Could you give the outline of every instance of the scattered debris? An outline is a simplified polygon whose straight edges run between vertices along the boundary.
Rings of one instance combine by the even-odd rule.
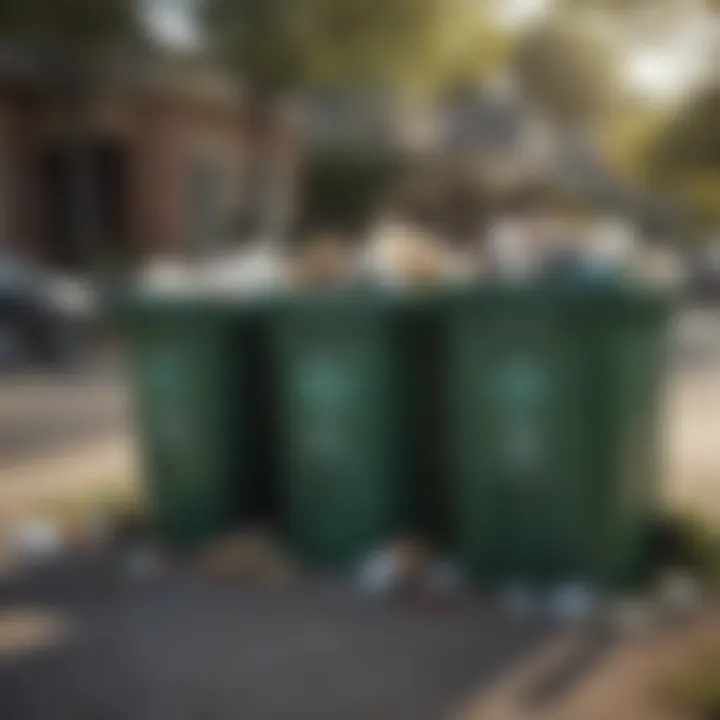
[[[42,652],[53,646],[60,645],[73,637],[76,629],[70,613],[38,606],[27,605],[22,607],[6,607],[0,613],[0,656],[3,660],[11,658],[16,661],[20,657],[26,656],[38,651]]]
[[[668,249],[647,247],[639,255],[639,266],[636,272],[641,278],[662,286],[674,287],[679,285],[684,279],[685,274],[681,261]]]
[[[158,548],[151,545],[137,545],[129,548],[125,551],[122,557],[122,566],[125,576],[131,580],[144,580],[157,575],[166,565],[166,559]]]
[[[549,609],[552,617],[560,621],[574,623],[583,622],[591,619],[598,609],[598,595],[592,587],[583,583],[565,583],[554,588],[549,597]]]
[[[260,531],[248,531],[227,536],[212,543],[202,551],[198,557],[199,568],[211,577],[220,580],[253,580],[267,583],[275,587],[282,587],[293,581],[296,576],[295,568],[269,535]]]
[[[377,282],[390,285],[421,285],[458,277],[466,266],[447,244],[419,227],[396,221],[385,221],[377,225],[369,236],[363,260],[363,270],[368,277]]]
[[[284,285],[286,277],[285,259],[276,245],[271,243],[251,245],[237,252],[212,258],[197,267],[198,282],[202,288],[216,294],[250,293],[276,290]]]
[[[397,590],[402,580],[402,566],[397,553],[391,550],[383,550],[373,553],[368,559],[364,561],[357,575],[357,583],[362,590],[371,594],[386,594]]]
[[[702,588],[700,582],[691,572],[683,570],[670,570],[663,574],[659,582],[657,590],[657,603],[664,614],[672,618],[684,618],[692,614],[699,608],[702,598]]]
[[[587,240],[584,252],[589,261],[594,267],[615,270],[630,267],[637,257],[640,249],[637,237],[632,227],[627,223],[620,220],[611,218],[602,222],[587,232]]]
[[[191,271],[186,263],[173,259],[157,259],[147,264],[140,272],[138,279],[142,289],[155,293],[170,294],[181,293],[187,291],[191,284]]]
[[[363,562],[357,574],[357,583],[361,589],[372,594],[389,594],[397,591],[420,579],[428,566],[430,558],[430,550],[424,542],[407,538],[374,552]]]
[[[507,218],[502,218],[492,225],[488,234],[487,242],[492,260],[492,268],[495,274],[503,277],[515,279],[524,279],[537,272],[539,265],[538,257],[531,250],[532,239],[530,230],[520,221]]]
[[[501,602],[503,607],[510,615],[519,619],[526,619],[537,615],[540,610],[540,604],[539,599],[530,585],[520,581],[514,581],[509,583],[501,590]]]
[[[465,587],[465,579],[459,565],[451,560],[447,559],[440,559],[433,562],[427,567],[426,578],[427,585],[436,592],[446,595],[451,595],[455,594]]]
[[[108,547],[112,533],[111,526],[106,517],[99,515],[93,515],[89,517],[74,518],[64,523],[62,530],[65,544],[69,552],[77,554],[94,554]]]
[[[10,541],[11,552],[16,560],[35,563],[48,561],[61,555],[65,549],[65,540],[60,524],[47,520],[28,520],[15,527],[11,534]]]
[[[331,234],[321,235],[306,243],[291,257],[289,271],[291,283],[296,286],[302,287],[317,286],[331,286],[349,284],[357,277],[357,263],[349,245],[342,237]]]
[[[644,599],[628,598],[622,598],[611,605],[609,619],[612,629],[624,636],[634,637],[647,635],[656,625],[656,616],[652,603]]]
[[[453,603],[464,584],[464,579],[458,566],[452,561],[445,559],[438,559],[426,564],[420,573],[407,585],[408,599],[412,607],[424,613],[434,614],[452,607]]]

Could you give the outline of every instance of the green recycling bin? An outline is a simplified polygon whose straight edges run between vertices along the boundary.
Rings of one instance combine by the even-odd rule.
[[[129,351],[128,355],[135,393],[138,431],[144,468],[145,487],[155,520],[164,537],[181,546],[192,547],[227,529],[249,501],[249,483],[243,482],[248,456],[245,449],[249,419],[243,401],[248,395],[247,353],[243,351],[242,313],[235,307],[205,298],[144,297],[137,296],[123,300],[118,309]]]
[[[614,587],[635,582],[641,569],[659,489],[658,432],[669,298],[657,293],[610,286],[504,287],[500,285],[455,292],[442,312],[445,337],[445,442],[453,532],[459,554],[472,576],[489,583],[518,580],[536,582],[584,581]]]
[[[278,389],[278,450],[280,458],[280,493],[284,528],[290,547],[307,563],[323,566],[347,567],[398,533],[404,521],[402,507],[406,479],[404,403],[405,373],[398,323],[401,300],[381,293],[348,290],[297,295],[282,302],[274,309],[273,329]]]

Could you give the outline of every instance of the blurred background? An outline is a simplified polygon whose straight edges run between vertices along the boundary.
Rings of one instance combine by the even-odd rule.
[[[425,281],[450,276],[542,273],[554,277],[597,257],[641,275],[672,280],[682,299],[672,330],[666,409],[664,494],[668,507],[717,528],[720,506],[720,7],[715,0],[5,0],[0,6],[0,524],[10,561],[17,552],[55,552],[79,523],[95,523],[142,504],[127,382],[117,336],[102,311],[107,290],[130,278],[151,284],[257,289],[288,283],[320,286],[364,274]],[[212,691],[192,666],[168,660],[196,648],[206,664],[227,667],[236,659],[220,638],[241,636],[256,619],[255,608],[230,621],[232,598],[215,607],[199,590],[155,590],[127,615],[127,597],[107,599],[105,590],[87,593],[71,578],[71,600],[59,610],[37,610],[44,591],[5,586],[0,597],[0,718],[444,717],[474,693],[476,667],[437,658],[459,656],[476,627],[461,613],[446,627],[407,628],[402,616],[365,627],[353,613],[321,629],[325,598],[310,619],[300,616],[287,662],[278,659],[287,628],[253,635],[252,652],[266,647],[264,660],[240,662],[252,701],[247,712],[233,713],[233,673],[221,671]],[[303,662],[309,642],[317,659],[333,658],[333,639],[356,621],[369,633],[372,652],[355,636],[341,655],[371,667],[388,626],[401,629],[389,656],[420,668],[378,692],[392,712],[361,704],[382,684],[375,675],[323,695],[322,669],[305,695],[283,675],[282,686],[304,712],[262,701],[250,684],[272,695],[278,663],[289,678]],[[661,718],[669,708],[643,705],[626,686],[646,674],[648,659],[622,657],[609,664],[564,711],[543,709],[547,718]],[[72,647],[69,675],[58,674],[66,656],[49,654],[33,665],[24,655],[64,641],[69,610],[93,618],[93,643]],[[486,709],[469,702],[467,718],[530,718],[506,707],[501,682]],[[230,626],[203,617],[185,644],[169,639],[201,605],[201,596]],[[498,635],[488,655],[513,657],[519,646],[537,640],[514,630]],[[167,606],[181,609],[159,637],[150,627]],[[174,705],[169,696],[184,683],[197,682],[193,698]],[[115,670],[132,689],[125,699],[107,687]],[[473,660],[491,689],[490,662],[484,653]],[[98,652],[118,653],[107,667],[90,672]],[[144,686],[149,660],[165,668]],[[47,703],[30,701],[36,687],[47,691]],[[706,686],[720,688],[718,662]],[[83,679],[89,673],[100,689],[89,692]],[[686,651],[697,639],[689,634],[679,642]],[[167,655],[150,649],[152,636]],[[348,659],[344,677],[357,672]]]

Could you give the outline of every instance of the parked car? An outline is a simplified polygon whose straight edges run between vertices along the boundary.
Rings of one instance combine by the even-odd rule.
[[[25,363],[69,366],[80,360],[96,316],[96,306],[89,284],[79,280],[48,271],[8,251],[0,252],[0,368],[16,367]]]

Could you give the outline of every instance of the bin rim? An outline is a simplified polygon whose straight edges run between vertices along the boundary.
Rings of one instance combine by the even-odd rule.
[[[112,315],[122,317],[143,313],[161,312],[168,315],[179,312],[221,317],[297,308],[310,308],[320,306],[340,308],[345,307],[390,310],[394,308],[435,306],[471,302],[536,301],[610,304],[623,303],[671,308],[680,297],[679,289],[646,282],[630,281],[603,282],[553,281],[543,278],[524,280],[497,278],[482,278],[478,280],[420,286],[375,284],[348,285],[317,288],[278,288],[260,293],[196,291],[184,293],[151,291],[135,288],[127,288],[117,294],[107,303]]]

